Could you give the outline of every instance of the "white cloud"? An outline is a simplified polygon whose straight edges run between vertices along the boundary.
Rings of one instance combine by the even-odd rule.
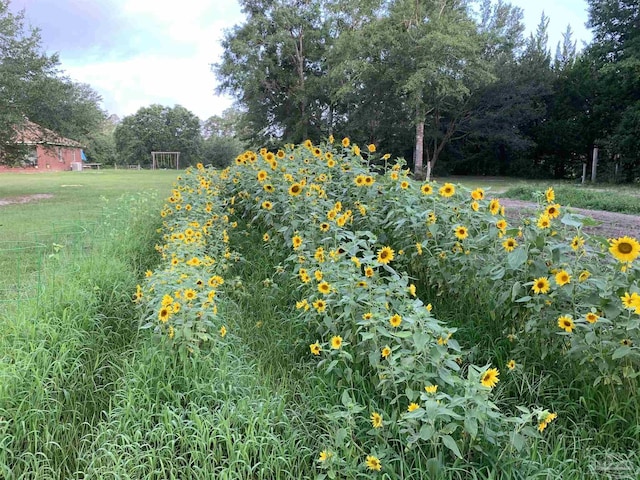
[[[126,26],[121,35],[112,39],[118,43],[101,50],[99,55],[88,46],[83,50],[79,49],[66,57],[64,49],[61,53],[63,67],[74,80],[90,84],[103,96],[105,109],[120,116],[133,114],[140,108],[155,103],[167,105],[181,104],[203,119],[221,112],[232,104],[231,98],[214,96],[216,80],[209,65],[219,61],[222,51],[220,44],[225,29],[243,21],[243,16],[236,0],[184,0],[167,4],[156,0],[108,0]],[[550,17],[549,32],[549,48],[553,54],[567,23],[571,23],[580,48],[581,40],[590,41],[591,34],[584,25],[587,19],[586,0],[538,0],[534,3],[529,0],[512,0],[512,4],[524,10],[527,35],[535,30],[543,10]]]
[[[91,85],[103,95],[106,109],[121,116],[129,115],[136,112],[141,107],[156,103],[167,105],[181,104],[203,119],[220,112],[231,105],[231,99],[214,96],[215,78],[210,70],[208,57],[198,56],[190,58],[178,58],[151,56],[139,56],[124,61],[95,63],[89,65],[66,67],[71,77]]]
[[[219,61],[222,51],[220,43],[225,29],[243,20],[236,2],[229,2],[222,8],[219,4],[212,8],[210,0],[186,0],[171,7],[160,7],[157,1],[138,0],[122,2],[123,12],[129,18],[135,17],[144,19],[146,31],[152,30],[155,37],[166,43],[166,54],[146,53],[136,38],[136,54],[120,60],[115,56],[85,63],[85,59],[77,57],[66,61],[62,52],[63,67],[73,79],[90,84],[103,96],[104,106],[109,112],[124,116],[135,113],[139,108],[155,103],[172,106],[177,103],[190,110],[202,119],[221,112],[232,104],[232,99],[213,95],[217,80],[211,70],[211,64]]]

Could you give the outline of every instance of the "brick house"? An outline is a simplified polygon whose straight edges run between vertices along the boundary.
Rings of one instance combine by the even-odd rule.
[[[83,145],[76,141],[61,136],[27,119],[22,128],[16,131],[15,143],[25,146],[28,150],[21,165],[10,167],[0,165],[0,172],[4,171],[21,172],[54,171],[72,170],[72,164],[82,164],[82,151]]]

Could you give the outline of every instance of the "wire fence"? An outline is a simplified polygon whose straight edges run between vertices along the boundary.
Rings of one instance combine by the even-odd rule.
[[[46,286],[63,289],[65,285],[57,285],[57,277],[63,265],[67,268],[81,257],[91,255],[92,246],[105,229],[99,228],[104,222],[106,213],[100,212],[97,220],[80,220],[53,224],[48,228],[23,234],[19,240],[0,241],[0,304],[5,312],[21,305],[24,302],[38,301]]]

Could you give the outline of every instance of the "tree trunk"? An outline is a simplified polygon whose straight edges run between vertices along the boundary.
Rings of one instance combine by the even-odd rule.
[[[592,183],[595,183],[596,179],[597,166],[598,162],[598,148],[596,145],[593,149],[592,165],[591,180]]]
[[[421,175],[423,168],[423,157],[424,135],[424,118],[420,116],[417,111],[416,120],[416,139],[415,152],[414,173],[417,175]]]

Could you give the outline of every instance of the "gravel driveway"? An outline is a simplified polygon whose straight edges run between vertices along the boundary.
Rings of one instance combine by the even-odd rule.
[[[590,234],[600,235],[610,238],[616,238],[627,235],[640,240],[640,216],[596,210],[592,210],[577,208],[570,208],[562,206],[562,213],[569,211],[573,213],[580,214],[600,222],[600,225],[591,227],[584,227],[584,231]],[[513,220],[517,220],[524,216],[528,216],[534,213],[537,208],[537,204],[533,202],[504,198],[500,198],[501,204],[505,206],[507,217]]]

